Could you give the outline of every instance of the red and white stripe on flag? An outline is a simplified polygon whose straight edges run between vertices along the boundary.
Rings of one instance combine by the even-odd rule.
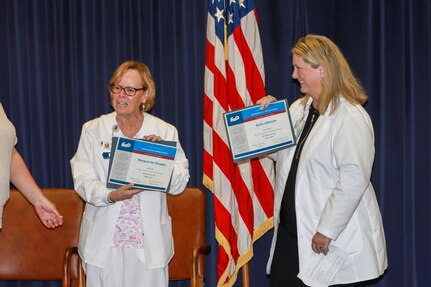
[[[214,193],[214,211],[216,230],[216,238],[219,245],[217,268],[217,286],[231,286],[235,283],[239,269],[253,257],[253,243],[273,227],[273,201],[274,169],[272,160],[267,158],[250,160],[237,164],[233,162],[229,147],[226,130],[223,119],[224,112],[252,105],[265,95],[264,65],[254,1],[250,0],[210,0],[207,27],[204,109],[204,133],[203,184]]]

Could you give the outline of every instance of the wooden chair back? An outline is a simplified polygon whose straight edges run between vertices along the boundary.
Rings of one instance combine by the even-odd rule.
[[[76,248],[68,249],[77,246],[81,221],[84,207],[84,202],[73,189],[55,188],[42,189],[45,195],[55,204],[60,213],[64,216],[63,225],[55,229],[48,229],[43,226],[30,203],[16,190],[11,191],[9,200],[4,207],[3,220],[3,226],[0,232],[0,280],[63,280],[63,287],[68,287],[71,279],[77,282],[78,276],[82,275],[79,258],[76,253]],[[65,265],[70,258],[72,267]],[[70,274],[66,274],[69,268]]]
[[[169,265],[169,280],[190,280],[192,287],[203,286],[204,281],[205,267],[204,256],[210,252],[210,246],[205,244],[205,195],[203,191],[198,188],[192,187],[187,187],[184,192],[178,195],[172,195],[168,194],[167,201],[169,213],[172,219],[172,223],[175,253]]]

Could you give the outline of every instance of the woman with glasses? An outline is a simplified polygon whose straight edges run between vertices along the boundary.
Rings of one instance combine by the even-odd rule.
[[[99,117],[84,124],[77,152],[71,160],[75,189],[86,202],[85,212],[81,228],[79,243],[79,253],[83,260],[86,273],[88,287],[147,286],[168,286],[168,263],[173,255],[173,240],[171,230],[171,223],[167,208],[165,192],[137,189],[131,184],[124,185],[116,189],[107,188],[107,180],[111,147],[113,137],[144,139],[152,141],[166,140],[176,142],[177,151],[175,156],[173,172],[168,192],[175,194],[181,193],[185,188],[189,178],[188,161],[180,144],[176,128],[147,112],[155,105],[155,84],[149,69],[145,64],[134,61],[128,61],[121,64],[115,71],[109,83],[110,97],[114,112]]]
[[[290,110],[298,140],[296,147],[282,150],[272,155],[276,162],[276,172],[274,218],[275,229],[267,270],[270,275],[270,286],[354,286],[354,283],[379,277],[387,267],[386,245],[381,215],[373,187],[370,181],[375,152],[373,127],[370,117],[362,106],[367,100],[365,92],[351,71],[347,62],[338,47],[326,37],[317,35],[307,35],[299,40],[292,49],[293,79],[298,80],[303,97],[292,104]],[[259,101],[263,108],[276,99],[268,95]]]
[[[26,197],[33,206],[39,218],[46,228],[55,228],[63,224],[63,218],[57,210],[53,203],[46,198],[33,178],[23,159],[15,147],[17,141],[15,128],[8,118],[0,102],[0,231],[2,227],[2,222],[3,208],[9,198],[10,182]]]

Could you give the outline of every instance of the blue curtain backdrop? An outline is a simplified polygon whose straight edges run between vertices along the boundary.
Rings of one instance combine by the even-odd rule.
[[[37,181],[43,187],[72,187],[69,162],[76,149],[82,124],[88,120],[110,111],[107,84],[114,68],[124,60],[134,59],[147,63],[154,75],[157,85],[157,103],[152,113],[177,126],[183,146],[190,162],[191,176],[190,185],[202,187],[202,139],[203,79],[205,58],[206,0],[177,1],[173,0],[61,0],[2,0],[0,4],[0,101],[16,127],[19,141],[17,146]],[[365,0],[361,1],[313,0],[256,0],[265,62],[267,92],[279,98],[286,98],[291,102],[299,96],[296,85],[291,79],[291,60],[290,49],[298,37],[306,33],[324,34],[331,38],[340,46],[354,71],[365,87],[369,97],[366,107],[373,120],[376,137],[376,156],[373,179],[384,220],[389,258],[389,268],[381,280],[373,281],[370,286],[391,287],[395,286],[416,287],[431,286],[430,208],[431,170],[430,142],[431,138],[430,96],[431,84],[431,3],[427,0]],[[250,263],[251,286],[269,286],[265,268],[272,232],[268,232],[255,246],[254,258]],[[211,194],[207,191],[207,240],[213,247],[207,259],[207,287],[216,286],[216,244],[214,238],[213,210]],[[0,282],[0,286],[59,286],[59,282]],[[184,281],[171,286],[189,286]],[[242,286],[241,277],[234,286]]]

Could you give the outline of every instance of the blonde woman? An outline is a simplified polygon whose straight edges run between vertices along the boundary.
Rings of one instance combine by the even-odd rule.
[[[373,127],[370,117],[362,106],[368,100],[364,90],[353,74],[339,48],[326,37],[318,35],[307,35],[299,40],[292,49],[293,77],[299,84],[303,97],[292,104],[290,110],[298,140],[296,147],[283,150],[271,155],[276,162],[275,204],[274,208],[275,230],[267,270],[270,275],[270,286],[315,286],[309,272],[320,259],[340,251],[344,260],[339,268],[333,269],[333,276],[323,285],[336,286],[354,286],[355,282],[365,281],[379,277],[387,267],[387,259],[385,239],[381,215],[373,187],[370,181],[375,152]],[[263,107],[276,99],[271,96],[261,98],[260,103]]]

